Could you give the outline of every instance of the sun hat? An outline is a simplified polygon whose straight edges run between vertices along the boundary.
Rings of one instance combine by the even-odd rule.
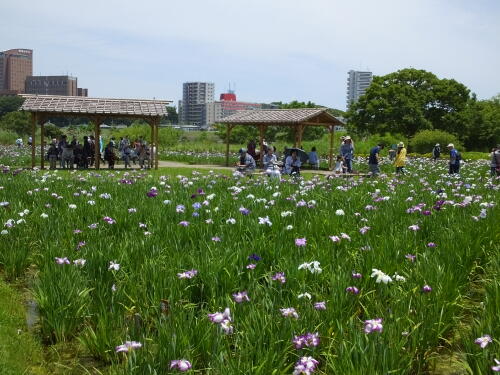
[[[447,147],[451,147],[454,148],[454,144],[450,143],[449,143]]]
[[[247,149],[245,148],[241,148],[239,151],[239,153],[246,153],[247,151]]]
[[[434,146],[439,147],[441,145],[438,143]]]
[[[351,140],[351,137],[350,136],[346,136],[345,135],[344,140]]]
[[[404,147],[404,143],[403,142],[399,142],[398,145],[398,147]]]

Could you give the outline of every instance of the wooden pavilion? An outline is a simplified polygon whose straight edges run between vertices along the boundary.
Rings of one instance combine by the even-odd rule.
[[[95,123],[95,168],[100,169],[100,126],[105,120],[122,118],[135,119],[142,119],[151,126],[151,152],[151,165],[158,169],[158,130],[161,117],[167,115],[167,105],[172,101],[158,100],[126,99],[96,98],[69,96],[35,95],[23,94],[24,102],[19,110],[30,112],[32,121],[32,168],[35,167],[36,126],[40,123],[41,133],[41,168],[44,169],[44,125],[50,118],[59,117],[84,117]]]
[[[259,130],[259,138],[260,150],[263,150],[263,143],[266,130],[269,126],[282,126],[293,127],[295,130],[295,136],[294,147],[301,147],[303,131],[307,126],[322,126],[328,129],[330,136],[329,159],[329,168],[333,169],[333,138],[335,126],[342,126],[344,123],[329,113],[326,108],[304,108],[300,109],[278,109],[242,111],[226,117],[218,123],[227,125],[226,140],[226,165],[229,165],[229,141],[231,132],[234,127],[238,125],[247,126],[256,126]],[[263,152],[260,152],[260,160],[262,165]]]

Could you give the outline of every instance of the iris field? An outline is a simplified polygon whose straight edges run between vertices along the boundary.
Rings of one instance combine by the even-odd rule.
[[[500,323],[500,251],[499,179],[490,179],[488,161],[475,161],[464,164],[461,175],[448,176],[446,163],[433,163],[426,159],[411,159],[405,176],[394,176],[390,167],[380,178],[349,179],[320,176],[279,181],[260,176],[242,178],[210,172],[186,172],[184,176],[145,171],[31,171],[0,166],[1,272],[8,281],[24,277],[28,272],[35,275],[31,288],[39,315],[36,331],[44,345],[67,342],[77,345],[101,364],[102,374],[170,374],[182,372],[202,374],[441,374],[443,368],[455,367],[464,374],[490,374],[500,370]]]

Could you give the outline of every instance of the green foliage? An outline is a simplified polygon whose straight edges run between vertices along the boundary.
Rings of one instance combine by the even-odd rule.
[[[113,135],[118,141],[119,138],[127,136],[131,141],[138,139],[141,137],[149,142],[151,139],[151,127],[147,123],[136,121],[131,126],[127,128],[119,129],[113,131]],[[161,147],[175,145],[181,137],[183,131],[167,127],[163,127],[159,129],[159,143]]]
[[[13,144],[14,144],[16,139],[18,138],[17,134],[9,130],[0,129],[0,144],[4,145]]]
[[[172,106],[166,106],[168,114],[166,118],[166,123],[171,124],[178,124],[179,120],[179,117],[177,112],[176,107]]]
[[[12,131],[16,133],[20,136],[24,136],[30,134],[31,130],[30,118],[30,114],[25,112],[21,112],[15,111],[17,112],[10,112],[4,115],[0,120],[0,129]]]
[[[500,94],[489,100],[476,101],[475,98],[471,99],[467,108],[462,114],[463,121],[466,125],[464,134],[461,137],[467,149],[472,149],[486,151],[490,151],[490,149],[500,143]]]
[[[47,123],[49,124],[45,124],[44,127],[45,136],[51,138],[58,138],[60,137],[65,133],[61,130],[62,129],[51,123]]]
[[[24,98],[23,98],[19,96],[1,96],[0,99],[0,118],[6,114],[10,112],[18,111],[23,102],[24,102]]]
[[[432,128],[444,130],[457,134],[463,132],[464,124],[459,113],[466,108],[469,97],[469,90],[462,84],[454,80],[440,79],[433,74],[424,70],[405,69],[383,76],[374,77],[373,82],[359,101],[351,106],[348,115],[350,128],[360,133],[383,133],[387,132],[404,134],[408,138],[412,136],[419,131]]]
[[[441,152],[444,153],[446,152],[446,147],[449,143],[453,143],[457,149],[461,149],[462,147],[457,137],[452,134],[448,133],[444,131],[436,130],[423,130],[425,131],[418,132],[412,139],[410,144],[413,152],[422,153],[426,153],[431,152],[435,144],[439,143],[441,146]]]

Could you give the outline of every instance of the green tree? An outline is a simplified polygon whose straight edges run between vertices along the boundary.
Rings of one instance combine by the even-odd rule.
[[[419,131],[427,129],[439,129],[458,134],[464,131],[465,124],[460,113],[466,109],[469,98],[469,90],[462,84],[454,80],[440,79],[433,74],[424,70],[404,69],[384,76],[376,76],[364,95],[355,103],[351,107],[347,114],[350,129],[358,133],[400,133],[409,138]]]
[[[21,136],[30,134],[31,130],[30,117],[29,113],[16,111],[14,112],[9,112],[3,116],[0,120],[0,129],[10,130],[16,133]]]
[[[173,124],[178,124],[179,120],[179,117],[177,112],[176,107],[172,106],[166,106],[168,114],[166,117],[166,123]]]
[[[0,98],[0,118],[6,114],[10,112],[18,111],[24,100],[25,99],[19,96],[3,96],[1,97]]]
[[[465,131],[460,137],[467,149],[471,149],[483,151],[489,151],[494,146],[500,143],[500,94],[488,100],[477,101],[474,96],[469,102],[466,110],[461,113],[462,120],[465,124]]]
[[[53,138],[57,138],[61,137],[64,133],[63,132],[60,128],[55,125],[51,123],[48,123],[44,125],[44,132],[46,137]]]

